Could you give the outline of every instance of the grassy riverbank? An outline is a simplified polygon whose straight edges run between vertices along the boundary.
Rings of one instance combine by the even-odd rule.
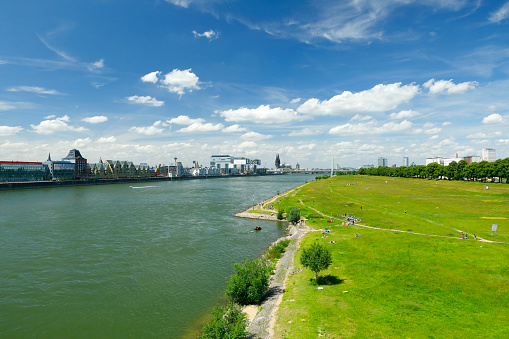
[[[313,274],[299,265],[300,251],[296,253],[294,271],[287,283],[276,326],[275,338],[307,338],[321,336],[332,338],[347,337],[488,337],[501,338],[509,335],[509,185],[493,184],[488,189],[481,183],[438,181],[358,176],[343,176],[309,183],[280,201],[279,206],[286,209],[296,206],[300,206],[302,215],[309,218],[307,226],[317,229],[327,228],[333,232],[323,239],[321,232],[310,232],[300,246],[308,246],[316,241],[326,244],[333,254],[333,263],[327,271],[322,272],[321,288],[312,280]],[[354,226],[341,226],[343,219],[339,217],[345,212],[363,220]],[[491,226],[498,223],[498,231],[492,236]],[[473,239],[474,232],[480,238],[495,242],[485,242]],[[461,231],[469,233],[469,240],[461,239]],[[382,229],[367,228],[363,226],[377,227]]]

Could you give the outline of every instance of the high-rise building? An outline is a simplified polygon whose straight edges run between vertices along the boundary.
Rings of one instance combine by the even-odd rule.
[[[409,167],[409,158],[407,157],[403,157],[403,166],[408,167]]]
[[[379,157],[378,160],[378,167],[387,167],[388,165],[388,159],[383,157]]]
[[[494,162],[496,159],[496,153],[495,149],[487,148],[486,148],[482,150],[482,161]]]

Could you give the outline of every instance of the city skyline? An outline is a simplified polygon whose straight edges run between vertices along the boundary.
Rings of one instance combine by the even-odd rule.
[[[410,163],[425,164],[426,158],[480,155],[484,148],[495,148],[497,158],[509,158],[509,61],[509,2],[487,2],[459,0],[422,2],[414,1],[285,1],[236,2],[216,0],[149,0],[134,2],[41,3],[33,1],[5,3],[1,12],[0,71],[0,160],[44,161],[49,153],[65,155],[70,148],[77,148],[94,162],[100,158],[124,159],[138,163],[170,163],[175,156],[184,164],[206,164],[211,154],[231,154],[261,159],[262,166],[273,167],[275,154],[293,166],[329,168],[332,156],[341,167],[357,167],[367,164],[376,164],[379,156],[400,167],[407,156]]]

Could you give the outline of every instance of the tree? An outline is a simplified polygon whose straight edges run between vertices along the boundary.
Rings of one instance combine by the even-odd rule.
[[[231,276],[226,288],[225,292],[232,300],[241,304],[242,305],[255,304],[259,302],[266,291],[267,291],[269,284],[270,269],[266,260],[259,259],[257,260],[252,260],[244,258],[241,263],[235,263],[234,266],[235,273]]]
[[[298,222],[300,219],[300,209],[296,207],[295,207],[291,209],[290,210],[287,215],[287,220],[290,222]]]
[[[231,303],[225,306],[217,306],[213,311],[211,320],[205,325],[199,338],[202,339],[214,339],[227,338],[236,339],[245,338],[247,335],[246,329],[248,325],[248,322],[246,314],[242,312],[241,306]]]
[[[300,259],[301,264],[305,267],[309,268],[311,271],[315,273],[315,279],[318,280],[318,273],[322,270],[324,270],[328,268],[332,262],[332,255],[330,251],[322,245],[315,242],[311,247],[303,249]]]
[[[279,209],[277,213],[277,219],[279,220],[283,220],[284,218],[283,213],[284,215],[284,209]]]

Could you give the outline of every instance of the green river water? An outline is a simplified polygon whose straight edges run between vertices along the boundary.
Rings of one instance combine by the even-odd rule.
[[[225,282],[233,271],[232,264],[246,257],[259,257],[271,242],[284,235],[285,223],[235,218],[233,214],[250,207],[254,192],[256,202],[260,201],[310,180],[311,175],[285,175],[194,180],[148,183],[6,191],[0,193],[0,338],[182,338],[194,336],[199,328],[200,322],[223,297]],[[261,232],[253,232],[255,225],[263,226]]]

